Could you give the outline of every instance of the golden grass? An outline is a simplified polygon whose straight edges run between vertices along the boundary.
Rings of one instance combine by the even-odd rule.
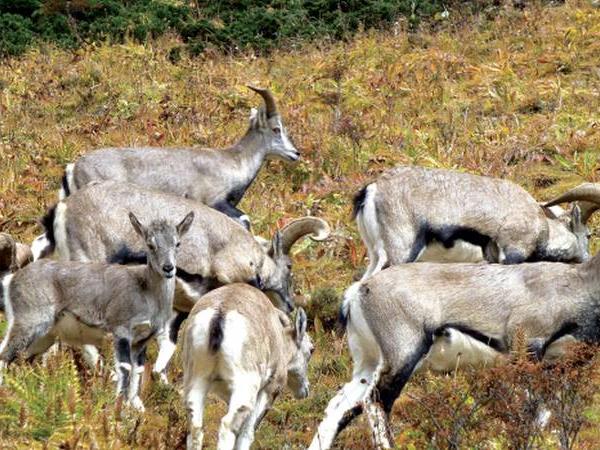
[[[250,213],[257,233],[269,236],[284,220],[311,212],[330,220],[336,235],[327,244],[308,244],[294,257],[297,289],[309,298],[320,288],[330,287],[340,294],[363,264],[364,250],[350,216],[353,192],[382,170],[399,163],[451,168],[512,179],[543,200],[581,181],[598,181],[600,138],[600,9],[591,7],[587,0],[576,0],[559,7],[543,7],[535,2],[523,11],[502,7],[492,16],[464,17],[452,10],[450,20],[410,35],[400,26],[389,32],[366,33],[347,43],[277,52],[268,57],[208,55],[171,64],[167,55],[175,40],[167,37],[151,44],[99,45],[68,52],[46,46],[0,65],[0,228],[28,242],[40,231],[35,221],[55,199],[64,164],[89,150],[104,146],[149,145],[174,146],[193,145],[222,147],[234,142],[245,130],[249,108],[260,100],[244,87],[249,83],[271,87],[277,97],[287,125],[304,159],[293,167],[279,162],[268,163],[240,206]],[[51,437],[49,447],[81,448],[93,445],[115,448],[171,447],[180,445],[186,420],[176,390],[150,385],[145,394],[150,413],[143,419],[114,420],[112,385],[105,378],[87,375],[72,382],[82,383],[80,405],[83,411],[69,429]],[[349,377],[351,364],[343,342],[328,331],[319,330],[312,374],[313,392],[309,400],[294,402],[288,397],[278,402],[257,434],[257,449],[306,446],[334,390]],[[26,411],[7,419],[0,410],[0,448],[43,446],[32,438],[33,426]],[[360,421],[339,439],[343,448],[363,448],[370,442],[367,427]],[[207,412],[207,442],[213,446],[222,406],[215,402]],[[16,399],[9,388],[1,388],[0,403]],[[599,443],[598,433],[585,429],[585,442]],[[177,381],[181,374],[175,363],[170,376]],[[13,370],[16,376],[31,369],[20,365]],[[410,435],[402,434],[402,446],[410,447]],[[598,407],[591,414],[598,424]],[[36,365],[32,376],[44,370]]]

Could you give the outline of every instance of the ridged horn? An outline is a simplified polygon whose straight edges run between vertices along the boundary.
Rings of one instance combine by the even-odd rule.
[[[248,85],[247,87],[258,94],[263,98],[266,108],[266,113],[268,118],[269,118],[277,114],[277,109],[276,105],[275,100],[270,90],[266,89],[259,88],[252,86]]]
[[[591,202],[584,201],[579,203],[579,206],[581,210],[581,215],[583,223],[587,223],[587,222],[592,215],[599,209],[600,209],[600,204]]]
[[[552,206],[561,203],[579,201],[585,201],[597,204],[600,204],[600,183],[584,183],[576,187],[549,201],[545,203],[545,206]]]
[[[316,241],[322,241],[328,238],[330,234],[330,225],[324,220],[316,217],[308,216],[291,221],[280,230],[282,241],[282,249],[284,254],[288,254],[295,242],[296,242],[302,237],[308,235],[312,235],[311,238]]]

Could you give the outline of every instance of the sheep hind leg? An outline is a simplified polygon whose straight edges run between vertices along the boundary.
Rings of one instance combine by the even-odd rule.
[[[219,431],[219,436],[217,450],[234,450],[237,440],[253,412],[257,398],[258,388],[258,384],[246,380],[238,383],[234,383],[229,402],[229,406],[227,414],[222,419]]]
[[[187,450],[202,450],[204,433],[203,426],[203,415],[205,402],[209,387],[209,383],[207,378],[196,376],[190,382],[185,384],[184,393],[185,403],[187,408],[188,422]]]
[[[378,369],[376,366],[367,366],[362,370],[356,371],[351,381],[345,384],[330,401],[325,411],[325,416],[318,428],[309,448],[309,450],[324,450],[330,448],[335,438],[345,427],[349,425],[354,418],[361,414],[363,409],[362,402],[369,394],[373,386],[373,380]]]
[[[157,336],[157,340],[159,348],[159,352],[152,372],[165,384],[169,384],[167,373],[168,365],[176,350],[176,345],[179,331],[183,322],[184,322],[190,314],[187,312],[177,311],[174,315],[172,319]]]
[[[255,407],[252,413],[246,422],[236,442],[235,450],[249,450],[254,440],[254,434],[266,412],[271,402],[270,396],[263,390],[258,394]]]
[[[130,383],[126,402],[139,412],[144,412],[145,408],[139,395],[140,393],[140,385],[146,359],[146,344],[132,347],[132,367]]]
[[[42,341],[49,333],[53,325],[51,321],[46,321],[35,324],[29,323],[26,325],[18,323],[12,323],[0,346],[0,385],[2,384],[3,378],[3,373],[6,367],[20,354],[26,357],[33,356],[27,353],[31,346],[38,341]],[[47,350],[47,348],[40,348],[33,350]]]
[[[421,336],[421,342],[416,346],[417,350],[411,353],[402,354],[402,352],[393,355],[393,360],[388,362],[388,367],[384,372],[378,371],[379,377],[376,381],[376,388],[371,391],[369,397],[364,404],[367,416],[371,429],[375,448],[380,449],[394,448],[394,441],[389,423],[389,418],[395,401],[410,378],[421,359],[428,353],[432,343],[431,338],[427,336]],[[409,342],[408,335],[406,339],[395,338],[395,342]]]

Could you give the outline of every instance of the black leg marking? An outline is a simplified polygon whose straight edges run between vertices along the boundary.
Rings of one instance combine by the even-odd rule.
[[[212,204],[213,208],[234,219],[243,225],[246,229],[250,230],[250,223],[245,220],[240,220],[241,217],[245,215],[245,213],[235,207],[233,204],[226,200],[227,201],[222,201],[217,203],[213,205]]]
[[[336,431],[336,437],[340,433],[357,417],[364,411],[362,405],[357,405],[345,413],[342,418],[338,423],[338,427]]]
[[[574,322],[566,322],[554,333],[551,336],[543,345],[539,351],[538,356],[537,354],[539,360],[543,359],[548,348],[551,344],[563,337],[567,335],[572,334],[579,328],[578,324]]]
[[[501,340],[490,337],[472,328],[456,323],[450,323],[442,326],[435,330],[433,334],[437,337],[445,336],[449,335],[447,330],[450,328],[454,329],[475,339],[481,342],[499,352],[506,352],[508,349],[508,345]]]
[[[189,316],[189,312],[184,312],[178,311],[176,316],[171,322],[169,332],[169,338],[174,345],[177,342],[178,334],[182,324],[187,318]]]
[[[353,200],[353,206],[352,219],[355,219],[358,214],[364,209],[365,205],[367,191],[368,185],[362,188],[355,196]]]
[[[122,377],[121,394],[126,394],[127,392],[130,381],[131,363],[132,362],[131,355],[131,343],[128,339],[124,338],[118,338],[115,345],[116,358],[119,365],[116,369],[120,371]],[[128,367],[124,365],[128,365],[129,369]]]
[[[403,388],[410,378],[413,373],[415,368],[424,355],[426,355],[432,345],[433,341],[431,332],[427,332],[419,349],[410,356],[407,361],[400,369],[393,373],[382,373],[376,389],[372,392],[372,401],[381,403],[386,414],[390,413],[395,402]]]
[[[452,225],[448,225],[437,228],[432,228],[428,223],[422,223],[418,230],[407,262],[414,262],[423,248],[435,241],[440,243],[447,249],[452,248],[457,240],[461,240],[480,247],[484,253],[491,240],[489,236],[483,235],[476,230],[471,228]]]
[[[524,256],[521,252],[514,250],[509,250],[505,251],[505,258],[503,262],[506,265],[519,264],[523,262],[527,259],[525,255]]]
[[[136,359],[136,365],[140,367],[142,367],[145,365],[147,357],[146,356],[146,347],[145,345],[137,352]]]
[[[54,232],[54,224],[56,212],[56,204],[49,208],[44,216],[40,219],[40,223],[44,230],[46,237],[50,244],[48,249],[40,256],[44,257],[51,253],[54,250],[56,243]]]

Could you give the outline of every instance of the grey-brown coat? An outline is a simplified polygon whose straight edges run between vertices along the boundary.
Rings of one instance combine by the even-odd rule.
[[[189,420],[188,449],[201,449],[203,437],[202,417],[206,395],[212,390],[229,403],[228,413],[224,416],[219,433],[218,449],[248,449],[253,441],[254,431],[270,406],[287,384],[297,398],[303,398],[308,395],[309,385],[307,375],[308,364],[313,348],[310,338],[306,332],[306,316],[301,308],[298,312],[294,325],[285,313],[275,308],[264,294],[250,286],[242,284],[232,284],[210,292],[197,302],[192,311],[184,332],[184,340],[182,357],[184,364],[184,394]]]
[[[266,106],[257,110],[252,110],[249,129],[241,140],[230,148],[222,149],[200,148],[167,148],[147,147],[125,148],[106,148],[87,153],[73,164],[67,166],[61,192],[61,199],[91,182],[110,180],[133,183],[149,189],[157,190],[196,200],[219,210],[249,228],[249,218],[236,207],[242,197],[257,175],[265,160],[269,158],[279,158],[289,161],[299,160],[300,154],[289,138],[271,92],[265,89],[250,88],[263,97]]]
[[[136,408],[143,409],[143,405],[137,394],[140,372],[148,339],[163,329],[171,315],[175,288],[176,251],[183,236],[188,231],[194,216],[191,212],[176,226],[164,221],[152,221],[146,228],[130,213],[130,225],[142,237],[148,256],[147,264],[142,266],[125,266],[103,263],[39,260],[14,273],[3,278],[3,303],[9,325],[0,349],[0,361],[2,367],[10,363],[20,354],[28,358],[44,353],[57,338],[74,345],[99,345],[106,334],[113,336],[118,367],[118,391]]]
[[[355,199],[355,215],[361,236],[367,247],[370,261],[364,279],[390,265],[416,261],[453,261],[474,262],[482,260],[511,264],[526,261],[545,261],[580,262],[589,258],[587,220],[600,206],[600,185],[587,184],[578,187],[542,206],[521,187],[509,181],[447,170],[416,167],[398,167],[385,173],[358,193]],[[582,200],[580,207],[574,207],[571,212],[557,217],[549,207],[559,202]]]
[[[59,258],[67,260],[129,262],[142,259],[144,246],[123,217],[123,212],[130,211],[144,217],[155,218],[176,217],[188,211],[194,211],[196,219],[182,242],[182,250],[178,256],[177,285],[174,305],[179,314],[159,339],[160,351],[155,370],[163,375],[174,350],[178,327],[198,299],[209,290],[222,285],[237,282],[252,284],[274,295],[283,311],[290,311],[293,307],[291,280],[291,261],[289,253],[293,244],[301,237],[312,234],[314,240],[324,240],[329,234],[329,226],[324,220],[313,217],[305,217],[292,222],[274,235],[270,249],[267,253],[251,233],[227,216],[201,203],[169,194],[147,190],[132,184],[109,181],[90,185],[68,197],[57,205],[50,220],[51,228],[45,235],[53,237]]]
[[[600,255],[584,263],[574,264],[540,262],[516,265],[442,264],[424,263],[399,265],[382,271],[348,289],[343,306],[343,316],[347,318],[348,341],[355,365],[353,378],[331,401],[311,447],[312,450],[329,448],[337,433],[366,407],[378,446],[388,447],[392,442],[388,434],[387,422],[393,403],[416,368],[423,366],[441,370],[451,370],[462,364],[481,365],[500,363],[518,329],[527,336],[532,351],[540,358],[556,358],[564,352],[566,343],[576,341],[600,344]]]

